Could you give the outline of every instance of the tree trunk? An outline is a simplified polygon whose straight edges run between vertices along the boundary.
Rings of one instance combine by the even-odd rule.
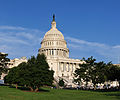
[[[16,89],[18,89],[18,85],[16,83]]]
[[[32,87],[29,87],[32,92],[34,91]]]
[[[39,89],[38,86],[35,90],[36,93]]]
[[[96,83],[94,86],[94,90],[96,90]]]
[[[120,79],[119,81],[119,87],[118,88],[120,92]]]

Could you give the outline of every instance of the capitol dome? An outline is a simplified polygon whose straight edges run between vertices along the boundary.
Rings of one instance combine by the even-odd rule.
[[[48,62],[50,69],[54,71],[54,78],[57,85],[60,79],[63,79],[65,83],[65,84],[69,86],[76,87],[76,84],[72,82],[74,82],[74,70],[75,72],[76,68],[79,68],[79,65],[83,63],[82,61],[77,59],[73,59],[69,58],[69,49],[67,47],[67,43],[64,39],[64,36],[63,35],[56,27],[55,15],[53,15],[53,19],[51,25],[51,27],[49,31],[45,33],[44,37],[41,43],[41,47],[38,51],[39,55],[40,54],[44,53],[47,59],[45,60]]]
[[[57,57],[55,56],[68,57],[69,55],[69,49],[68,51],[66,40],[65,42],[64,37],[62,33],[56,28],[55,15],[53,15],[53,20],[51,24],[51,29],[47,32],[46,33],[41,43],[41,48],[39,49],[39,53],[44,53],[47,57],[48,55],[54,57],[52,56]]]
[[[60,39],[58,40],[64,40],[64,36],[63,35],[56,27],[53,27],[47,32],[46,33],[43,40],[48,40],[49,39],[56,40]],[[55,23],[56,25],[56,22],[52,22],[52,24]]]

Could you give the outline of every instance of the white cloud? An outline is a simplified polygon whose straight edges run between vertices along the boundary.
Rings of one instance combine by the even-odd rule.
[[[107,45],[103,44],[95,42],[89,42],[84,40],[80,40],[75,38],[70,37],[66,37],[66,39],[76,43],[87,45],[91,46],[104,47]]]
[[[113,61],[113,63],[118,63],[118,59],[120,56],[120,52],[119,54],[120,50],[120,45],[111,46],[109,45],[95,42],[91,42],[83,40],[78,39],[71,37],[66,37],[66,39],[69,43],[68,44],[69,48],[77,50],[79,50],[79,56],[81,53],[81,56],[83,52],[84,53],[90,56],[100,56],[103,61],[105,60],[109,61]]]
[[[29,43],[21,39],[19,39],[15,37],[10,36],[8,37],[0,37],[0,42],[11,43],[16,43],[14,44],[18,43],[27,45],[31,45]]]
[[[120,49],[120,45],[116,45],[112,47],[115,48],[118,49],[116,48]]]
[[[8,26],[0,26],[0,30],[26,30],[26,28],[20,27]]]
[[[0,26],[0,30],[11,30],[24,31],[28,31],[41,32],[40,30],[36,29],[32,29],[21,27],[16,26],[18,27],[15,26]]]
[[[31,34],[26,32],[20,32],[15,35],[24,37],[28,39],[33,39],[35,37]]]
[[[42,39],[43,32],[37,29],[30,29],[22,27],[8,26],[0,26],[0,52],[3,52],[8,53],[11,58],[23,56],[29,56],[29,57],[33,55],[34,54],[36,54],[38,50],[35,49],[38,49],[40,46],[40,42]]]
[[[42,33],[45,33],[37,29],[31,29],[22,27],[6,26],[0,26],[0,52],[3,52],[8,53],[11,58],[19,57],[24,56],[30,57],[31,56],[34,54],[37,54],[38,50],[40,47],[40,43],[42,39],[44,34]],[[103,60],[103,61],[107,59],[109,61],[114,61],[112,62],[117,63],[118,59],[119,56],[120,58],[120,45],[116,45],[112,46],[105,44],[96,42],[92,42],[78,39],[71,37],[65,37],[65,40],[67,40],[68,46],[70,50],[70,54],[72,53],[72,55],[81,57],[90,56],[96,56]],[[73,51],[71,51],[72,48]]]

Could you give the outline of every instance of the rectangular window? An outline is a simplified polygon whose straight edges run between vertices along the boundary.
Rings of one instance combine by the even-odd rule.
[[[54,55],[54,50],[52,50],[52,55]]]

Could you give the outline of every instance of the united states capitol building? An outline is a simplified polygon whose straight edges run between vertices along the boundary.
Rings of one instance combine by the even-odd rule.
[[[53,14],[53,20],[51,24],[51,29],[45,34],[43,39],[41,43],[41,47],[38,52],[40,54],[44,53],[46,55],[48,64],[49,64],[50,69],[54,70],[54,77],[56,81],[59,81],[59,79],[63,79],[67,85],[73,85],[71,86],[75,85],[73,83],[74,72],[77,67],[79,67],[79,63],[80,64],[84,62],[78,59],[73,59],[69,58],[69,49],[67,47],[67,43],[64,39],[64,37],[62,33],[56,28],[56,24],[55,17]]]
[[[56,82],[59,82],[59,79],[63,79],[66,85],[71,85],[73,87],[76,85],[73,82],[74,76],[74,72],[77,67],[79,67],[79,63],[80,64],[84,62],[78,59],[73,59],[69,58],[69,49],[67,47],[67,43],[64,39],[64,37],[62,33],[56,28],[56,23],[54,14],[53,16],[53,20],[51,24],[51,29],[47,32],[46,33],[41,43],[41,47],[38,51],[39,55],[40,54],[44,53],[47,59],[47,61],[49,65],[50,69],[54,70],[54,78]],[[21,57],[23,58],[17,58],[10,60],[10,62],[8,64],[8,68],[12,68],[19,65],[19,64],[23,62],[27,62],[27,61],[26,57]],[[3,74],[1,77],[2,80],[6,74]]]
[[[63,79],[65,83],[66,86],[76,87],[77,85],[78,84],[74,83],[74,70],[75,72],[76,68],[78,68],[80,64],[85,63],[82,60],[78,59],[73,59],[69,58],[69,49],[67,47],[67,43],[64,39],[64,37],[62,33],[56,28],[56,24],[55,17],[53,14],[53,19],[51,25],[51,29],[45,34],[43,39],[41,43],[41,47],[38,51],[38,54],[43,54],[41,53],[45,54],[45,55],[47,59],[47,61],[51,70],[54,70],[54,76],[55,82],[57,82],[58,83],[60,79]],[[26,57],[21,57],[23,58],[16,58],[12,60],[11,59],[9,63],[8,64],[8,68],[12,68],[19,65],[19,64],[23,62],[27,62],[27,61]],[[113,81],[112,83],[108,83],[110,84],[114,87],[119,85],[118,81]],[[6,74],[3,73],[1,77],[2,80]],[[87,85],[91,86],[92,84],[92,82],[88,82],[90,83]],[[102,85],[101,88],[103,88],[104,84],[100,84],[98,85]],[[85,86],[85,82],[83,82],[83,87]],[[108,84],[107,82],[106,84]]]

